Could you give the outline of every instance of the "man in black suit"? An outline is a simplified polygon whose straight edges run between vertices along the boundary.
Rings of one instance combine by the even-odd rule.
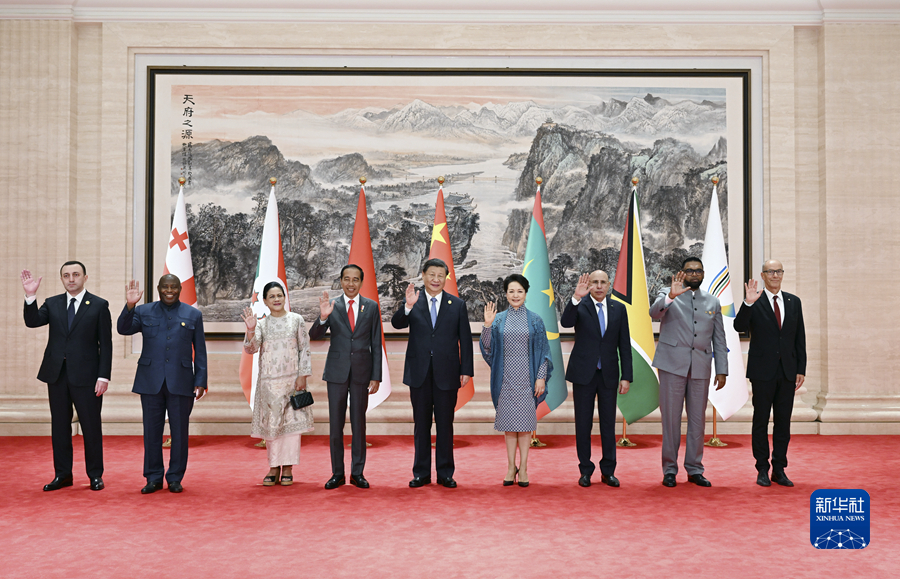
[[[366,457],[366,413],[369,395],[378,392],[382,371],[381,336],[382,332],[380,311],[375,301],[359,295],[364,277],[362,269],[354,264],[348,264],[341,269],[342,296],[330,301],[326,290],[320,298],[320,315],[309,330],[311,340],[322,339],[330,327],[331,337],[323,377],[327,383],[330,429],[330,450],[333,476],[325,483],[325,489],[335,489],[345,483],[343,436],[349,390],[352,439],[351,448],[351,468],[350,483],[359,488],[370,488],[363,474]]]
[[[458,392],[473,376],[473,349],[471,332],[465,302],[457,296],[443,292],[450,269],[443,260],[433,258],[426,261],[423,267],[424,292],[416,291],[412,283],[407,286],[405,302],[392,317],[392,326],[398,329],[409,328],[409,335],[403,382],[410,387],[410,397],[413,408],[415,455],[412,479],[408,486],[415,488],[431,483],[431,459],[430,434],[433,414],[436,428],[435,456],[437,483],[448,488],[456,488],[457,484],[453,477],[455,466],[453,456],[453,421]]]
[[[49,336],[38,378],[48,384],[55,477],[50,483],[44,486],[45,492],[73,485],[73,452],[71,432],[74,404],[84,439],[85,464],[91,490],[104,489],[101,413],[103,394],[107,391],[111,372],[112,345],[111,338],[111,318],[107,301],[86,291],[84,287],[87,277],[84,265],[77,261],[68,261],[61,267],[60,274],[65,293],[48,298],[39,309],[36,303],[36,296],[42,277],[35,279],[29,270],[22,270],[21,278],[25,294],[24,320],[27,327],[39,327],[49,324]]]
[[[143,295],[139,282],[132,280],[126,286],[126,304],[117,321],[117,331],[122,335],[142,334],[142,350],[138,362],[132,391],[141,395],[144,441],[144,473],[147,483],[141,490],[142,495],[162,490],[164,473],[170,492],[181,493],[183,489],[181,482],[185,473],[188,457],[188,441],[189,419],[195,400],[200,400],[207,392],[207,356],[202,317],[200,310],[179,301],[182,286],[178,276],[166,274],[160,278],[157,288],[161,300],[147,304],[137,305]],[[168,472],[165,472],[162,449],[162,438],[167,413],[172,439]]]
[[[746,297],[733,323],[735,330],[751,333],[746,377],[751,381],[753,394],[752,449],[758,472],[757,484],[769,487],[772,481],[783,486],[794,486],[783,471],[787,466],[787,449],[790,438],[790,422],[795,392],[804,384],[807,360],[804,323],[800,298],[781,290],[784,272],[783,265],[777,259],[764,262],[761,273],[765,286],[765,299],[759,299],[763,294],[756,280],[749,280],[745,286]],[[768,476],[769,466],[768,424],[771,412],[773,419],[772,476]]]
[[[617,394],[626,394],[633,379],[632,356],[627,312],[624,305],[609,299],[608,294],[610,286],[608,275],[601,269],[589,274],[584,274],[580,277],[572,298],[567,304],[560,321],[563,327],[575,327],[576,341],[569,358],[565,379],[572,382],[576,432],[576,445],[581,476],[578,482],[581,487],[590,487],[594,465],[591,461],[591,434],[593,419],[594,400],[597,399],[602,451],[602,458],[599,462],[602,483],[618,488],[621,484],[614,474],[616,465],[615,429]]]

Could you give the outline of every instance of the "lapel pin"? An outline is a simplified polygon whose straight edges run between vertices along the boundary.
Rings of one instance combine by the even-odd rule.
[[[360,311],[361,313],[364,312],[365,306],[363,305],[360,306]]]
[[[88,300],[86,300],[85,303],[86,305],[90,305],[90,301]]]
[[[185,322],[182,322],[181,325],[184,326],[186,325]]]
[[[452,304],[452,300],[449,300],[448,298],[448,304]]]

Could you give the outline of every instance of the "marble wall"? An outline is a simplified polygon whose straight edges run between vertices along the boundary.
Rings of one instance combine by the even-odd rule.
[[[47,331],[25,329],[21,316],[22,291],[17,272],[26,267],[45,278],[38,296],[45,297],[61,290],[56,277],[59,264],[73,257],[88,263],[88,288],[110,300],[114,316],[124,304],[124,283],[133,273],[134,203],[143,204],[143,192],[132,190],[133,150],[134,56],[140,53],[392,55],[762,56],[765,196],[762,207],[765,255],[780,258],[788,272],[784,287],[803,298],[809,343],[808,380],[797,399],[794,432],[900,432],[898,389],[890,371],[899,355],[893,336],[899,317],[888,304],[899,268],[888,252],[898,245],[898,154],[900,150],[900,62],[900,25],[867,24],[800,27],[777,25],[690,26],[686,25],[462,25],[429,28],[420,25],[316,24],[259,25],[141,22],[76,23],[68,20],[0,20],[0,247],[6,268],[0,286],[3,308],[0,319],[7,346],[0,355],[0,434],[49,434],[45,386],[36,380]],[[221,353],[211,355],[210,395],[194,409],[195,433],[246,433],[250,415],[237,385],[237,355]],[[130,390],[136,359],[126,338],[115,337],[113,380],[103,408],[106,433],[139,433],[140,406]],[[370,432],[412,433],[411,411],[402,378],[403,342],[388,343],[395,394],[370,416]],[[493,415],[488,392],[488,370],[479,359],[476,398],[459,413],[457,432],[490,433]],[[546,418],[541,432],[574,432],[570,403]],[[719,428],[725,432],[749,432],[749,407]],[[658,418],[652,416],[628,431],[658,432]],[[327,406],[316,404],[317,433],[326,431]],[[320,376],[326,345],[317,346],[313,373]],[[318,385],[313,394],[324,403],[324,386]]]

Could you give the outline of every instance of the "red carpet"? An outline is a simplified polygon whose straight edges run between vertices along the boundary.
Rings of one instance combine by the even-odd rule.
[[[41,489],[52,477],[50,438],[0,437],[4,469],[0,487],[0,577],[145,577],[154,572],[161,577],[576,577],[897,577],[900,499],[895,487],[900,468],[900,437],[806,435],[792,438],[788,473],[797,487],[757,487],[748,436],[727,436],[728,448],[705,450],[706,474],[714,486],[706,490],[686,483],[681,471],[675,489],[661,487],[660,436],[635,436],[639,448],[619,450],[617,475],[623,486],[615,490],[599,483],[599,471],[591,488],[579,488],[573,436],[542,436],[548,447],[530,452],[530,488],[501,487],[506,465],[501,436],[456,437],[457,490],[431,486],[411,490],[412,437],[372,437],[365,473],[373,488],[364,491],[347,485],[331,492],[322,488],[331,471],[326,436],[304,436],[300,465],[294,469],[295,486],[266,488],[258,485],[267,470],[264,452],[247,437],[192,437],[188,471],[181,496],[164,491],[142,497],[142,444],[138,437],[105,437],[106,490],[94,493],[87,488],[80,437],[76,439],[75,487],[45,493]],[[809,544],[809,496],[817,488],[862,488],[871,494],[871,545],[862,551],[819,551]]]

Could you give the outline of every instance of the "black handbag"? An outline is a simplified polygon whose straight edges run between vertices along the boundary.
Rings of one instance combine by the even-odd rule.
[[[290,397],[290,403],[294,409],[301,409],[308,406],[312,405],[314,402],[312,395],[308,390],[298,392]]]

